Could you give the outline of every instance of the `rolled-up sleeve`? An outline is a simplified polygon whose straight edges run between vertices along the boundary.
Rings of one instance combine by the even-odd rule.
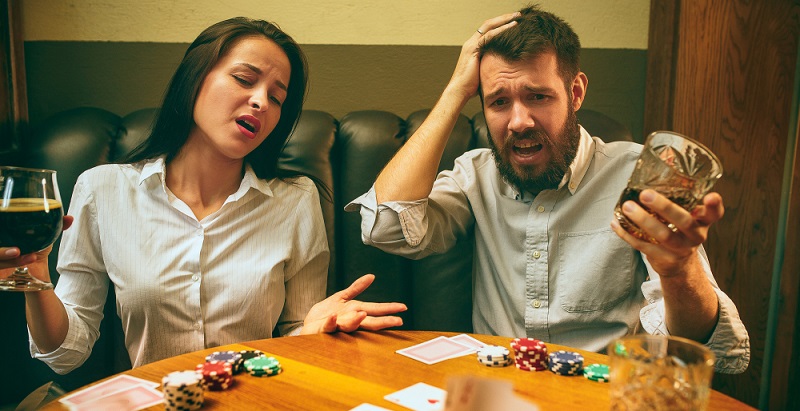
[[[741,373],[745,371],[750,361],[750,347],[749,336],[736,307],[732,300],[719,288],[714,279],[705,253],[702,247],[699,251],[704,269],[718,297],[719,305],[719,315],[717,324],[710,338],[705,344],[716,356],[715,372],[730,374]],[[642,284],[642,290],[648,304],[640,310],[640,320],[643,328],[647,333],[655,335],[670,335],[666,325],[666,312],[659,278],[645,258],[645,262],[650,273],[650,279]]]
[[[428,199],[408,201],[389,202],[378,204],[373,186],[368,192],[355,199],[345,206],[345,211],[359,211],[361,216],[361,236],[364,244],[373,246],[388,252],[413,257],[421,258],[431,253],[424,251],[431,242],[424,242],[428,229]]]

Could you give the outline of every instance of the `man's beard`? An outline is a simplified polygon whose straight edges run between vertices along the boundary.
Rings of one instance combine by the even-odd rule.
[[[498,149],[491,135],[489,137],[489,142],[497,165],[503,179],[520,190],[527,191],[534,195],[544,190],[557,188],[576,156],[580,140],[580,131],[575,112],[570,106],[564,127],[555,138],[551,138],[541,131],[531,130],[521,133],[514,133],[504,140],[502,154]],[[543,145],[542,150],[550,149],[552,156],[542,172],[538,172],[531,167],[524,167],[517,173],[507,155],[513,151],[514,143],[521,139],[530,139]]]

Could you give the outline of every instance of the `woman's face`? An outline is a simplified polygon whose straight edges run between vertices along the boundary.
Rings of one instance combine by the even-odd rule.
[[[280,118],[282,105],[286,99],[292,66],[285,52],[274,41],[258,36],[241,38],[216,64],[203,81],[196,100],[193,114],[194,124],[186,143],[211,149],[215,153],[230,159],[240,160],[261,144],[276,126]]]

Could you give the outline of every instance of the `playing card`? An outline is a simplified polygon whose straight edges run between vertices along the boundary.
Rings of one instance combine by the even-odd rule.
[[[390,411],[388,409],[370,404],[366,403],[363,403],[356,407],[351,409],[350,411]]]
[[[473,352],[487,345],[484,343],[466,334],[461,334],[448,338],[452,341],[455,341],[463,345],[468,346],[473,348]]]
[[[123,374],[109,379],[100,383],[72,394],[66,396],[58,401],[68,405],[79,405],[105,396],[109,394],[129,388],[137,386],[153,387],[157,387],[161,384],[158,383],[126,375]]]
[[[421,382],[396,392],[386,395],[384,398],[389,401],[417,411],[439,411],[444,409],[446,391],[436,387]]]
[[[445,360],[469,354],[474,352],[474,348],[453,340],[441,336],[431,340],[409,347],[395,351],[398,353],[430,365]]]
[[[78,405],[71,407],[72,411],[87,411],[126,410],[131,411],[140,410],[154,405],[163,404],[164,401],[163,394],[153,388],[140,385],[136,385]]]

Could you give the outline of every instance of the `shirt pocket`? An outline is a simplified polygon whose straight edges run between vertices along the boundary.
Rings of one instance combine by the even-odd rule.
[[[559,270],[555,282],[561,307],[566,311],[572,313],[587,313],[607,311],[629,298],[633,292],[634,266],[637,251],[609,229],[602,230],[559,234],[558,241]]]

